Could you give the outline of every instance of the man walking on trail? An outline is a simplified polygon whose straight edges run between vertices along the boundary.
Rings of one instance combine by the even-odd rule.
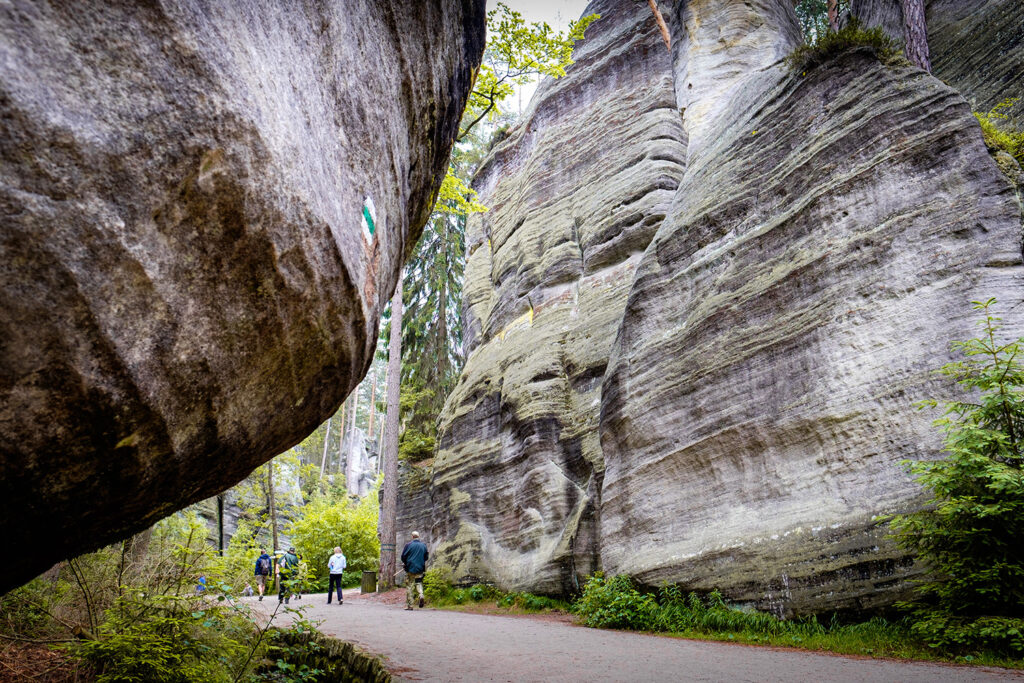
[[[266,586],[266,581],[271,572],[272,564],[271,558],[266,552],[266,548],[261,548],[261,554],[256,560],[254,573],[259,595],[259,601],[262,601]]]
[[[334,547],[334,553],[330,558],[328,562],[329,578],[329,587],[327,595],[327,605],[331,604],[332,593],[336,584],[337,590],[338,604],[341,605],[343,601],[342,584],[343,572],[347,565],[346,558],[342,553],[340,547]]]
[[[286,553],[281,558],[278,564],[279,580],[279,601],[288,604],[289,598],[293,591],[299,560],[296,554],[294,547],[290,547]]]
[[[429,553],[425,544],[419,540],[419,532],[413,531],[411,535],[413,539],[404,546],[401,557],[407,576],[406,580],[407,588],[407,605],[406,610],[413,610],[415,599],[418,592],[418,604],[421,609],[424,605],[423,577]]]

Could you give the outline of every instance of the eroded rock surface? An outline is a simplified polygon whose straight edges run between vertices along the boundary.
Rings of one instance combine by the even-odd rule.
[[[632,574],[649,583],[679,582],[781,611],[862,610],[889,603],[911,563],[886,540],[875,516],[912,506],[921,491],[899,468],[900,459],[930,457],[941,447],[930,415],[913,410],[913,401],[945,390],[929,372],[948,357],[948,341],[973,333],[971,300],[996,296],[1009,311],[1021,301],[1024,270],[1021,265],[1020,210],[1013,189],[988,155],[967,104],[958,93],[917,69],[884,67],[869,53],[853,51],[800,77],[777,65],[750,73],[710,126],[712,145],[691,154],[672,209],[641,261],[604,382],[601,433],[606,466],[601,509],[601,555],[606,571]],[[1024,330],[1010,315],[1011,333]]]
[[[1011,334],[1024,334],[1019,308],[1024,290],[1020,204],[1012,186],[986,151],[968,104],[956,91],[917,69],[884,67],[869,51],[855,50],[804,74],[793,74],[779,61],[799,40],[791,3],[781,0],[688,1],[678,14],[667,7],[673,34],[672,60],[663,48],[648,10],[639,3],[594,2],[586,11],[602,13],[566,79],[545,85],[526,122],[497,147],[476,181],[490,210],[469,234],[464,317],[470,345],[466,369],[446,408],[431,488],[414,499],[432,498],[434,556],[466,580],[492,580],[509,589],[568,590],[591,569],[632,574],[647,583],[677,582],[786,614],[842,609],[865,610],[889,603],[904,586],[911,562],[888,542],[875,516],[918,504],[920,491],[899,467],[900,459],[938,455],[939,436],[913,402],[950,391],[929,372],[949,358],[948,341],[973,334],[971,299],[999,297]]]
[[[593,3],[587,10],[603,16],[590,27],[568,77],[544,84],[523,124],[496,148],[476,180],[483,200],[492,210],[468,230],[464,312],[468,358],[462,379],[449,400],[442,422],[430,496],[438,515],[431,531],[436,561],[451,564],[459,576],[497,581],[505,587],[557,592],[574,588],[577,576],[598,569],[597,506],[603,464],[597,430],[601,381],[636,263],[660,223],[682,175],[686,140],[671,84],[670,59],[646,5],[609,0]]]
[[[113,541],[239,480],[255,466],[291,446],[330,415],[365,373],[375,344],[378,316],[430,209],[483,44],[483,2],[398,1],[375,3],[196,2],[169,0],[150,4],[15,2],[0,7],[0,212],[0,523],[21,560],[4,572],[0,590],[27,579],[58,559]],[[363,229],[364,213],[372,219],[374,235]]]
[[[1024,115],[1024,99],[1021,95],[1021,84],[1024,80],[1024,4],[1016,0],[927,0],[926,13],[929,48],[934,75],[956,89],[979,111],[988,111],[1008,97],[1022,97],[1006,111],[1019,117]],[[902,43],[904,32],[901,0],[851,0],[851,10],[866,26],[880,26]]]

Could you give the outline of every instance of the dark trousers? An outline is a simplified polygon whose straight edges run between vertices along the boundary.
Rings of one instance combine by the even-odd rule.
[[[342,585],[343,574],[332,574],[329,575],[329,587],[327,597],[328,604],[330,604],[332,595],[335,585],[337,586],[337,595],[339,603],[343,602]]]

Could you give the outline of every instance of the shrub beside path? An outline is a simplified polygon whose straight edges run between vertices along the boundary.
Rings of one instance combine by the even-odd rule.
[[[793,650],[677,639],[661,636],[579,627],[560,619],[474,614],[428,608],[404,611],[404,594],[398,591],[382,596],[361,596],[354,590],[346,592],[344,605],[326,605],[326,594],[309,594],[290,606],[307,606],[306,618],[323,621],[319,629],[329,635],[355,644],[367,652],[383,656],[396,681],[594,681],[732,681],[881,682],[934,683],[942,681],[1024,681],[1024,673],[1007,670],[841,656]],[[266,600],[261,605],[272,611],[274,603]]]

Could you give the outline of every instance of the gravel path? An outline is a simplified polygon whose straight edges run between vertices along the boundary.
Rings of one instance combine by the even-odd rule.
[[[326,594],[308,595],[291,606],[308,606],[307,618],[323,621],[321,631],[384,657],[396,680],[421,681],[586,681],[591,682],[644,681],[804,681],[808,683],[868,681],[931,683],[942,681],[1024,681],[1024,673],[1000,670],[826,655],[800,651],[676,639],[657,636],[585,628],[557,621],[519,617],[482,615],[430,609],[404,611],[404,605],[347,592],[344,605],[326,605]],[[263,607],[273,609],[273,602],[264,601]]]

